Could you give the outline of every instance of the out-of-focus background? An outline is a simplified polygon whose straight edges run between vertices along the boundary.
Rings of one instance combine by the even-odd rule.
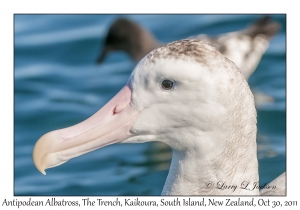
[[[14,154],[14,195],[160,195],[167,175],[171,158],[171,153],[169,148],[161,144],[155,143],[133,144],[116,144],[89,153],[74,159],[58,167],[47,170],[47,176],[42,175],[34,166],[32,160],[32,152],[34,144],[40,136],[49,131],[73,125],[89,117],[101,107],[123,87],[135,65],[128,55],[123,52],[111,53],[101,65],[96,65],[96,60],[103,46],[105,37],[111,24],[119,15],[14,15]],[[261,92],[274,98],[274,102],[261,105],[257,107],[258,119],[258,152],[260,185],[269,182],[286,170],[286,15],[270,15],[273,19],[281,23],[281,30],[271,41],[269,48],[263,57],[255,73],[250,77],[249,84],[252,90]],[[160,42],[168,42],[203,33],[213,35],[243,29],[262,15],[121,15],[138,23],[153,33]]]

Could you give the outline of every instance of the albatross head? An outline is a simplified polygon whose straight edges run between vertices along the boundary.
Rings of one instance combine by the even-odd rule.
[[[122,18],[118,18],[120,19],[115,20],[111,26],[105,39],[105,43],[103,48],[97,60],[97,63],[102,63],[107,55],[111,52],[116,51],[123,51],[129,54],[133,60],[137,62],[152,50],[159,46],[159,44],[151,33],[147,31],[147,30],[136,23],[128,19]]]
[[[257,172],[256,145],[256,114],[253,97],[247,83],[235,65],[207,43],[196,40],[182,40],[167,44],[154,50],[142,59],[137,65],[123,89],[102,108],[87,120],[71,127],[50,132],[41,137],[35,145],[33,153],[33,160],[38,170],[45,174],[44,169],[57,166],[75,157],[96,149],[118,142],[125,143],[138,143],[152,141],[160,141],[169,145],[173,151],[172,164],[164,190],[164,194],[219,194],[216,192],[227,194],[233,190],[222,191],[214,188],[210,189],[205,188],[205,182],[225,181],[229,184],[240,184],[241,178],[245,181],[258,181]],[[231,194],[238,194],[241,192],[237,190]],[[250,171],[254,168],[254,172]]]

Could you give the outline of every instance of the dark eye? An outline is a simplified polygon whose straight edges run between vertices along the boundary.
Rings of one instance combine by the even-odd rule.
[[[163,80],[161,83],[162,88],[166,90],[169,90],[173,88],[174,82],[171,80],[165,79],[167,80]]]

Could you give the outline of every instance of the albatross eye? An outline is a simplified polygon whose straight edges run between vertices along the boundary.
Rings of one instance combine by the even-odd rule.
[[[165,79],[167,80],[163,80],[161,83],[161,87],[166,90],[169,90],[173,88],[174,82],[171,80]]]

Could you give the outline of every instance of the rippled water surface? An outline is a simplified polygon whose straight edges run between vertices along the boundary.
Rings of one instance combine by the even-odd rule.
[[[32,152],[34,144],[41,135],[52,130],[69,126],[78,123],[90,116],[101,107],[123,87],[135,65],[125,53],[119,52],[110,54],[102,65],[96,65],[95,61],[102,47],[105,36],[110,25],[118,16],[114,15],[15,15],[14,84],[15,113],[14,118],[14,195],[160,195],[167,175],[171,157],[170,149],[165,145],[158,143],[130,144],[116,144],[89,153],[71,160],[67,163],[55,168],[47,170],[47,176],[43,176],[34,166],[32,160]],[[249,83],[252,90],[261,92],[274,98],[274,103],[257,106],[258,118],[258,150],[260,183],[263,184],[270,181],[286,170],[286,105],[286,53],[285,38],[286,28],[284,15],[273,15],[274,19],[281,23],[282,27],[280,33],[273,38],[269,48],[255,72],[250,78]],[[162,43],[184,38],[201,33],[213,35],[241,29],[259,17],[259,15],[125,15],[149,29]]]

